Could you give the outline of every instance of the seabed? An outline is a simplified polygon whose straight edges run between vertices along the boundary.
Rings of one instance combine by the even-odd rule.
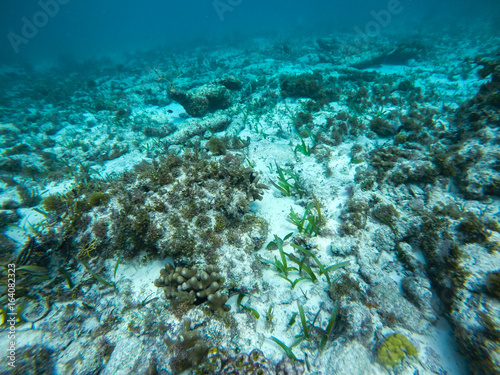
[[[499,374],[499,286],[500,107],[498,38],[465,30],[452,36],[432,34],[404,37],[387,35],[366,43],[343,34],[287,39],[250,39],[245,45],[175,50],[160,49],[128,55],[120,62],[108,59],[59,66],[42,73],[13,66],[0,66],[2,113],[0,119],[0,207],[3,318],[0,345],[2,354],[9,350],[9,332],[15,336],[15,368],[2,356],[0,373],[25,374],[247,374]],[[11,288],[9,269],[15,269],[15,289]]]

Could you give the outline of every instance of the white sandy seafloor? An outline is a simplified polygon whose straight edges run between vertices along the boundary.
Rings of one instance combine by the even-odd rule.
[[[440,292],[433,289],[424,275],[418,275],[428,305],[417,307],[404,290],[401,280],[413,276],[397,258],[393,233],[387,225],[371,218],[362,232],[352,236],[340,235],[341,214],[351,193],[367,202],[374,193],[386,204],[393,204],[399,211],[398,225],[407,229],[413,220],[415,201],[458,203],[477,213],[484,209],[484,203],[465,199],[453,186],[438,182],[432,185],[415,183],[398,187],[388,185],[369,191],[358,189],[354,180],[356,169],[367,165],[367,161],[352,162],[351,150],[354,144],[362,145],[366,153],[389,142],[386,138],[351,137],[337,146],[323,146],[331,154],[320,162],[315,155],[307,156],[293,150],[299,142],[288,113],[303,109],[299,99],[282,99],[261,118],[244,118],[243,103],[196,120],[186,116],[181,105],[171,102],[163,106],[139,105],[133,98],[136,94],[124,90],[130,97],[133,118],[174,125],[178,130],[168,136],[174,146],[170,149],[182,152],[183,129],[195,128],[198,123],[231,115],[231,124],[224,130],[216,133],[216,137],[235,136],[251,142],[247,148],[231,151],[248,159],[268,186],[262,200],[251,202],[250,211],[270,223],[266,244],[276,235],[282,238],[292,231],[297,236],[297,228],[287,219],[291,208],[302,214],[308,201],[294,197],[285,197],[267,182],[276,179],[276,173],[268,167],[276,162],[281,166],[291,169],[301,177],[307,192],[313,193],[323,207],[322,212],[327,221],[321,235],[306,240],[324,266],[349,261],[348,265],[329,273],[332,280],[347,272],[361,279],[361,288],[376,287],[397,312],[396,322],[390,327],[377,311],[390,310],[390,306],[364,305],[357,301],[333,301],[326,278],[321,276],[316,284],[304,280],[292,291],[289,283],[278,276],[275,268],[261,261],[259,272],[252,269],[258,256],[272,262],[278,250],[266,250],[264,246],[253,254],[225,244],[218,249],[218,266],[225,279],[251,290],[251,297],[243,302],[260,313],[260,320],[236,305],[236,295],[228,300],[236,327],[229,330],[218,320],[205,315],[198,306],[184,314],[191,319],[191,328],[202,327],[208,334],[204,339],[209,342],[211,333],[222,347],[247,353],[258,347],[274,365],[285,355],[282,349],[269,339],[272,335],[290,346],[302,331],[299,317],[293,327],[287,327],[292,314],[298,312],[298,301],[302,306],[310,323],[320,310],[316,324],[325,328],[335,303],[340,303],[344,331],[320,353],[316,336],[311,342],[304,341],[292,349],[298,360],[307,361],[306,374],[436,374],[465,375],[470,373],[466,358],[461,354],[439,298]],[[156,360],[158,374],[171,373],[167,365],[170,353],[156,327],[162,322],[172,337],[179,333],[182,323],[168,309],[168,303],[161,290],[153,285],[167,259],[146,259],[141,255],[135,259],[121,262],[115,272],[116,259],[106,259],[103,275],[116,283],[117,292],[96,282],[83,285],[86,306],[78,298],[71,302],[51,302],[47,316],[35,322],[17,325],[16,348],[40,345],[49,348],[56,374],[145,374],[152,357]],[[379,65],[365,70],[394,75],[395,80],[412,75],[418,87],[434,87],[442,101],[452,108],[475,95],[481,82],[472,66],[468,76],[453,75],[452,65],[482,52],[480,46],[464,43],[457,52],[453,40],[440,49],[448,56],[436,61],[412,61],[406,65]],[[213,79],[235,74],[245,84],[263,75],[274,76],[332,69],[327,62],[319,62],[320,54],[304,47],[301,55],[289,62],[277,56],[263,58],[272,48],[264,44],[261,49],[246,56],[233,49],[221,47],[210,56],[230,60],[237,68],[218,66],[213,73]],[[107,134],[113,127],[100,116],[80,110],[73,124],[66,123],[56,134],[55,152],[65,153],[69,160],[89,160],[92,149],[104,149],[108,141]],[[113,160],[92,163],[93,178],[118,174],[143,160],[151,161],[164,151],[158,144],[128,127],[120,127],[120,144],[129,147],[128,152]],[[376,350],[386,335],[401,332],[418,349],[418,357],[405,359],[398,367],[387,369],[376,361]],[[5,234],[21,244],[40,226],[46,225],[45,216],[31,208],[17,208],[20,220],[5,230]],[[154,80],[156,74],[143,69],[138,77],[133,69],[135,61],[130,61],[110,85],[105,75],[99,80],[104,96],[116,90]],[[467,265],[471,290],[477,289],[486,271],[498,269],[500,260],[497,253],[474,259],[475,245],[469,245],[471,255]],[[73,185],[71,175],[62,180],[31,182],[45,196],[69,191]],[[342,102],[333,102],[314,115],[314,124],[320,126],[326,122],[327,115],[350,109]],[[80,139],[91,144],[90,153],[77,148],[61,152],[67,139]],[[0,333],[0,372],[7,373],[5,354],[9,342],[5,331]],[[19,200],[15,188],[2,184],[0,201]],[[425,263],[425,258],[420,250],[403,241],[401,245],[417,259]],[[74,271],[75,282],[90,278],[82,265]],[[488,208],[498,220],[499,205],[498,197],[493,197]],[[43,136],[31,133],[23,142],[35,145]],[[191,58],[187,55],[176,58],[180,67],[189,66]],[[193,77],[191,86],[196,87],[211,81]],[[203,142],[213,136],[207,131],[195,135]],[[269,306],[273,306],[273,323],[265,321]],[[178,79],[179,85],[185,85],[191,78],[188,73]],[[416,196],[412,201],[402,192],[409,187]],[[463,306],[463,314],[474,308],[472,304]],[[443,127],[449,126],[449,118],[441,117]],[[33,110],[50,113],[49,106]],[[493,233],[490,241],[498,241],[498,233]],[[362,121],[369,122],[372,115],[366,114]],[[72,314],[67,305],[77,304]],[[106,342],[115,347],[110,352]],[[147,87],[159,90],[154,83]],[[4,123],[3,128],[17,125]],[[293,252],[288,244],[284,251]],[[446,59],[448,67],[441,64]]]

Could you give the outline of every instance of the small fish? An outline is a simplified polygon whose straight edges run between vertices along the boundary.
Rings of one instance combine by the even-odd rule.
[[[169,109],[168,108],[167,113],[171,114],[172,112],[173,114],[173,110]]]

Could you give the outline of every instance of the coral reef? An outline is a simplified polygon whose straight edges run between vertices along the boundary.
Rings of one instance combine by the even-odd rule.
[[[345,208],[342,212],[340,216],[342,223],[340,229],[340,233],[344,235],[353,235],[360,230],[364,229],[366,225],[369,208],[366,202],[365,202],[351,198],[348,201]]]
[[[256,226],[250,224],[247,213],[251,201],[261,199],[263,190],[267,187],[259,182],[259,176],[250,168],[243,166],[242,159],[229,153],[220,161],[211,161],[208,156],[201,153],[188,151],[181,157],[171,155],[152,162],[138,165],[133,173],[126,173],[113,183],[98,181],[84,183],[74,190],[75,196],[68,194],[63,197],[47,197],[44,204],[51,213],[59,215],[66,205],[68,214],[63,221],[65,231],[72,233],[76,241],[84,246],[94,239],[98,241],[101,256],[110,256],[114,253],[129,258],[144,250],[152,254],[178,255],[189,257],[195,254],[213,257],[215,249],[228,241],[234,243],[237,237],[241,246],[250,250],[263,243],[267,234],[265,223],[253,220]],[[107,225],[102,224],[103,217],[108,221]]]
[[[450,372],[446,358],[431,354],[440,333],[434,323],[442,316],[449,321],[463,355],[463,373],[499,374],[499,272],[500,226],[496,213],[500,194],[499,110],[500,61],[490,34],[395,38],[388,29],[384,36],[359,45],[346,34],[293,40],[262,40],[225,49],[172,50],[133,54],[126,63],[117,65],[104,61],[43,73],[1,66],[0,77],[8,83],[2,93],[0,178],[2,198],[0,214],[0,261],[16,264],[16,298],[19,340],[37,344],[36,331],[50,338],[50,349],[37,345],[19,349],[18,373],[117,373],[130,364],[130,373],[178,373],[190,369],[201,374],[223,373],[298,374],[305,372],[360,373],[374,371],[373,355],[388,372],[398,373],[409,358],[415,373]],[[275,365],[257,349],[246,355],[238,349],[259,347],[274,332],[273,340],[289,357]],[[270,229],[263,212],[283,239],[274,238],[280,254],[275,257],[262,248]],[[268,164],[270,182],[279,194],[260,204],[265,189],[254,166],[262,172]],[[410,359],[416,355],[416,333],[425,335],[425,348],[419,361]],[[156,272],[134,279],[146,267],[164,267],[151,289]],[[407,64],[406,69],[380,70],[379,63]],[[228,296],[238,293],[238,309],[229,313]],[[458,364],[462,359],[452,346],[446,348]],[[31,232],[24,246],[19,245],[19,234]],[[306,358],[305,363],[294,360],[292,349]],[[331,279],[329,273],[339,268],[345,273]],[[260,263],[270,264],[277,272],[267,272]],[[299,314],[290,303],[298,299]],[[330,236],[331,247],[322,246]],[[468,54],[481,53],[474,61]],[[0,272],[6,278],[6,266]]]
[[[208,266],[203,269],[199,269],[195,267],[179,266],[174,268],[170,263],[166,263],[165,268],[160,271],[160,276],[155,282],[156,287],[163,288],[166,298],[172,301],[173,304],[179,304],[198,305],[206,301],[214,309],[221,309],[225,311],[229,310],[231,306],[225,305],[229,296],[221,291],[221,289],[225,281],[213,266]]]
[[[206,145],[206,146],[212,154],[217,155],[225,155],[226,153],[226,147],[224,143],[221,139],[215,137],[211,137],[213,138],[210,138]]]
[[[381,137],[387,137],[395,134],[396,132],[396,127],[387,120],[380,117],[376,117],[371,120],[369,124],[370,130],[371,130]]]
[[[256,349],[252,350],[250,354],[240,353],[233,357],[227,350],[216,348],[212,348],[205,359],[194,372],[197,375],[212,375],[221,374],[226,375],[233,374],[237,374],[284,375],[300,375],[304,374],[304,364],[301,362],[293,361],[285,357],[275,366],[268,360],[260,350]]]
[[[221,84],[228,89],[233,91],[237,91],[241,90],[243,86],[242,82],[238,79],[232,76],[230,76],[220,80],[219,83]]]
[[[198,364],[204,359],[208,352],[209,347],[201,337],[201,332],[197,329],[191,329],[191,320],[186,318],[183,322],[182,325],[178,340],[173,340],[168,335],[163,339],[168,348],[171,355],[169,362],[170,367],[176,375]]]
[[[65,203],[61,197],[57,195],[50,195],[42,199],[42,204],[45,210],[48,212],[62,213],[66,208],[66,204]]]
[[[376,207],[372,210],[372,214],[379,220],[382,222],[387,223],[391,223],[389,224],[393,225],[397,222],[396,221],[400,216],[400,215],[394,205],[388,204],[381,204]]]
[[[223,109],[227,108],[231,105],[230,98],[230,94],[224,85],[206,85],[187,92],[173,88],[170,89],[169,94],[170,98],[176,101],[183,106],[185,110],[190,116],[197,117],[202,117],[209,112],[213,112],[219,109]]]
[[[310,98],[315,100],[320,107],[331,101],[335,98],[335,93],[330,89],[324,88],[322,83],[323,79],[320,73],[316,74],[306,74],[294,76],[284,76],[280,77],[280,84],[281,94],[283,97],[302,98]]]
[[[403,359],[407,357],[414,357],[418,355],[418,352],[414,346],[410,343],[406,337],[399,333],[397,334],[389,335],[383,342],[379,347],[377,351],[377,361],[386,367],[394,367],[402,362]]]

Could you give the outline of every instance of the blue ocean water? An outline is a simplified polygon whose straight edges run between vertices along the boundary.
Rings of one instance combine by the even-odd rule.
[[[496,1],[366,0],[354,1],[210,0],[162,1],[3,0],[0,9],[0,374],[500,374],[500,295],[500,3]]]
[[[132,1],[54,1],[33,1],[20,3],[13,0],[6,0],[0,5],[1,29],[1,59],[8,61],[25,60],[34,63],[41,60],[55,61],[61,55],[84,59],[92,58],[99,54],[121,53],[163,46],[199,45],[216,40],[229,40],[233,43],[243,43],[248,36],[265,35],[280,35],[331,32],[356,32],[356,27],[365,31],[366,24],[374,21],[380,25],[380,31],[416,32],[423,27],[445,28],[464,27],[480,20],[486,29],[498,25],[499,4],[493,0],[484,0],[480,2],[460,1],[353,1],[270,1],[257,0],[191,1],[183,2],[152,0],[145,5]],[[388,6],[394,8],[394,12],[386,13]],[[371,29],[375,34],[378,29],[373,23]]]

